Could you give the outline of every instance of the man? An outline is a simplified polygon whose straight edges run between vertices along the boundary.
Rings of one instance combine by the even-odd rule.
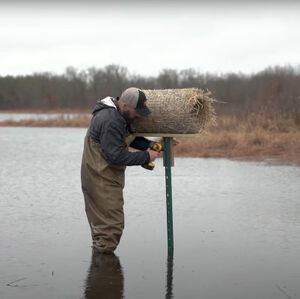
[[[149,115],[150,111],[146,104],[146,95],[139,89],[132,87],[125,90],[117,100],[111,97],[107,97],[97,102],[92,114],[93,114],[90,125],[85,138],[82,160],[81,173],[82,190],[84,195],[86,213],[90,225],[93,242],[93,248],[100,253],[112,253],[116,248],[120,240],[124,226],[123,201],[124,175],[126,166],[139,165],[145,165],[154,160],[158,157],[158,153],[149,149],[152,142],[142,137],[138,137],[130,140],[131,129],[130,125],[135,119]],[[128,145],[139,150],[134,152],[128,151]]]

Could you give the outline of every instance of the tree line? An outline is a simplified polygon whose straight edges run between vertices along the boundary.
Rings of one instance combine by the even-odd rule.
[[[120,95],[127,87],[134,86],[145,89],[184,88],[193,87],[211,90],[216,99],[226,103],[216,105],[218,111],[226,114],[245,115],[252,113],[280,114],[282,116],[291,117],[300,124],[300,69],[291,67],[270,67],[258,73],[247,75],[241,73],[213,74],[199,72],[193,69],[180,70],[164,69],[156,76],[144,76],[130,74],[127,68],[119,65],[108,65],[102,68],[89,68],[85,70],[79,70],[69,66],[64,73],[59,75],[46,72],[22,76],[0,76],[0,109],[80,109],[91,109],[97,99],[103,98],[108,95],[116,97]]]

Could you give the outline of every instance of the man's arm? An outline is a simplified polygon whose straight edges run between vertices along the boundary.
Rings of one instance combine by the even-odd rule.
[[[121,165],[129,166],[134,165],[142,165],[146,164],[150,162],[150,157],[148,151],[130,152],[128,150],[125,141],[126,129],[121,126],[115,121],[112,121],[107,123],[104,130],[102,130],[101,139],[101,147],[104,155],[106,159],[110,164],[122,166]]]
[[[135,137],[135,139],[131,142],[129,146],[136,149],[141,150],[143,151],[148,149],[152,145],[152,141],[149,140],[143,137]]]

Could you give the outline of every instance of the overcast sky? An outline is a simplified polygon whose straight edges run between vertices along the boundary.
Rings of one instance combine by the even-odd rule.
[[[193,68],[201,72],[223,73],[228,72],[240,72],[249,73],[258,71],[268,66],[281,65],[300,66],[300,1],[281,1],[285,3],[269,1],[252,2],[252,4],[242,4],[238,2],[211,1],[205,2],[186,1],[150,2],[100,2],[86,1],[81,4],[77,2],[28,2],[0,2],[0,75],[13,75],[47,71],[62,73],[68,65],[81,69],[92,67],[102,67],[108,64],[119,64],[127,67],[130,72],[145,75],[156,75],[164,68],[180,69]]]

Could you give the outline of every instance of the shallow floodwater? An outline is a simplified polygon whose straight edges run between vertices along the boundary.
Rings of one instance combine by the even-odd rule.
[[[126,177],[125,200],[126,228],[115,256],[92,256],[90,233],[84,210],[83,198],[80,187],[80,161],[85,130],[66,128],[19,128],[0,128],[0,198],[0,298],[8,299],[90,298],[127,298],[131,299],[156,298],[252,299],[256,298],[267,299],[300,298],[300,167],[270,164],[259,162],[244,162],[221,159],[190,159],[176,158],[173,173],[174,257],[167,255],[164,171],[160,160],[152,173],[140,167],[128,167]]]
[[[8,121],[8,120],[12,121],[31,120],[45,120],[66,119],[70,119],[86,115],[89,115],[85,113],[17,113],[11,112],[13,113],[7,112],[0,112],[0,123],[3,121]]]

